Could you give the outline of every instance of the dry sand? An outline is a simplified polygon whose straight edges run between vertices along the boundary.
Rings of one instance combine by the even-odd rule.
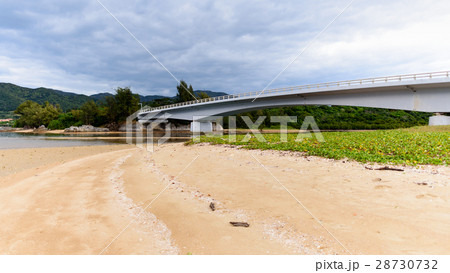
[[[128,145],[14,150],[0,150],[0,254],[256,254],[376,254],[450,254],[450,213],[449,167],[406,168],[404,172],[366,170],[362,164],[311,157],[306,158],[298,154],[269,151],[248,151],[224,146],[165,144],[152,153]],[[244,221],[250,224],[248,228],[230,226],[229,221]],[[213,201],[217,209],[213,212],[209,206]]]

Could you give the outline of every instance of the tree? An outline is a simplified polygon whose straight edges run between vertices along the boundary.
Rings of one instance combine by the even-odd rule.
[[[178,102],[182,102],[191,101],[195,99],[194,95],[194,91],[192,85],[189,85],[189,88],[185,81],[181,80],[179,85],[177,85],[177,90],[178,92],[176,97]]]
[[[126,118],[137,111],[139,108],[139,104],[140,100],[139,96],[132,93],[129,87],[123,88],[119,87],[116,89],[116,93],[114,97],[107,97],[106,100],[107,112],[107,116],[110,122],[120,122],[125,121]]]
[[[92,100],[91,100],[87,102],[81,107],[82,115],[81,113],[83,123],[87,125],[93,125],[95,121],[95,120],[99,113],[99,109],[97,104]]]
[[[43,108],[42,113],[41,120],[41,124],[47,126],[48,126],[51,121],[57,119],[62,112],[62,111],[59,105],[53,105],[48,102],[45,102],[45,103],[42,108]]]
[[[16,109],[14,113],[20,115],[20,117],[17,121],[15,125],[17,127],[25,127],[23,126],[32,127],[38,127],[42,125],[48,126],[51,121],[58,118],[58,117],[62,111],[58,105],[55,106],[46,101],[42,106],[35,102],[31,101],[25,101]]]
[[[119,119],[124,120],[129,116],[137,111],[139,108],[140,99],[138,95],[133,94],[129,87],[125,88],[117,88],[116,91],[115,99],[116,101],[119,118]]]
[[[205,93],[206,92],[200,91],[197,95],[198,99],[203,99],[210,98],[210,96]]]
[[[41,106],[38,103],[28,100],[18,106],[18,108],[13,112],[16,114],[20,115],[20,117],[16,122],[15,126],[18,127],[23,127],[27,126],[32,127],[36,127],[40,126],[40,118],[42,110]]]
[[[165,105],[167,105],[172,104],[177,102],[172,98],[165,97],[165,98],[156,99],[152,101],[146,103],[146,105],[150,106],[151,107],[157,107]]]
[[[111,96],[110,97],[106,97],[105,101],[106,107],[106,113],[107,119],[110,123],[112,122],[116,122],[117,120],[118,113],[117,108],[115,97]]]

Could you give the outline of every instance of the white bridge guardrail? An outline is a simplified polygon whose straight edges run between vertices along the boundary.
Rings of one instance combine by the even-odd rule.
[[[237,94],[214,97],[184,102],[151,108],[152,107],[144,107],[140,112],[145,112],[168,109],[183,106],[203,103],[208,102],[226,100],[238,98],[249,97],[273,93],[290,92],[302,90],[306,90],[333,87],[341,87],[358,85],[371,84],[383,82],[400,82],[406,80],[431,79],[438,78],[449,78],[450,71],[439,72],[423,73],[403,75],[382,77],[370,78],[355,80],[332,82],[316,84],[312,84],[281,88],[262,90],[264,91],[255,91]]]

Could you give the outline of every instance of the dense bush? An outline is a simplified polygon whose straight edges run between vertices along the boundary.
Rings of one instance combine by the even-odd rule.
[[[48,126],[49,129],[54,130],[63,129],[68,128],[72,126],[79,126],[83,125],[82,121],[76,119],[71,112],[70,113],[62,114],[56,119],[50,122]]]
[[[48,126],[50,122],[58,117],[61,112],[59,105],[53,105],[47,102],[42,105],[32,101],[25,101],[24,103],[20,104],[18,108],[16,109],[15,113],[21,116],[15,123],[15,127],[38,127],[42,125]]]

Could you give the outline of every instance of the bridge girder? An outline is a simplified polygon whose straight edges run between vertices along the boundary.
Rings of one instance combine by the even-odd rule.
[[[156,111],[147,112],[153,117],[150,119],[162,119],[185,120],[190,121],[200,119],[197,117],[204,117],[199,120],[206,120],[212,116],[227,116],[260,109],[274,108],[290,106],[307,105],[322,105],[355,106],[381,108],[427,112],[450,112],[450,81],[422,81],[421,83],[381,84],[374,86],[355,88],[344,87],[331,90],[316,90],[312,92],[298,92],[279,94],[274,95],[270,94],[264,94],[260,96],[254,101],[255,97],[239,98],[188,105]],[[139,115],[139,119],[145,119],[145,112]]]

